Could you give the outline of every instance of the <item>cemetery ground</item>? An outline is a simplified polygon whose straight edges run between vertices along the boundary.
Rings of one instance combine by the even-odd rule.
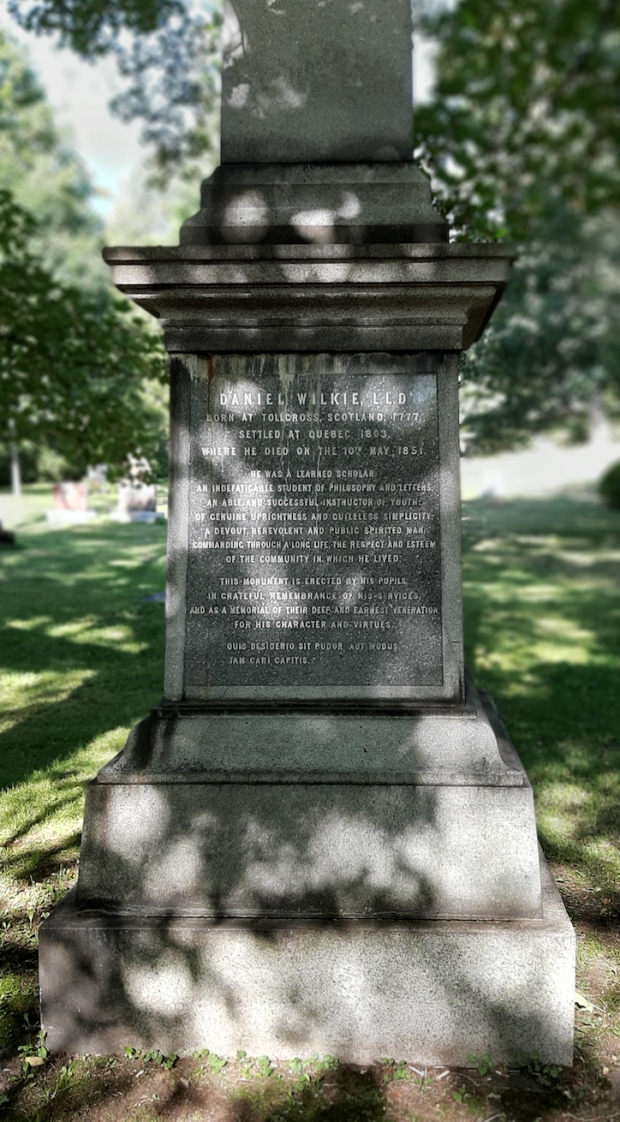
[[[19,511],[9,495],[0,495],[4,525],[17,530],[17,544],[0,552],[1,605],[0,822],[0,918],[2,946],[0,973],[0,1109],[8,1119],[92,1120],[96,1122],[209,1119],[213,1122],[413,1122],[433,1119],[508,1122],[620,1119],[620,586],[620,514],[607,511],[590,493],[496,503],[480,500],[464,504],[464,580],[467,662],[478,686],[493,694],[535,788],[540,838],[577,933],[579,950],[574,1069],[557,1069],[524,1055],[522,1068],[509,1071],[480,1055],[467,1070],[424,1069],[411,1057],[385,1057],[368,1069],[341,1065],[330,1057],[304,1056],[285,1064],[268,1057],[198,1055],[182,1058],[134,1052],[129,1039],[125,1055],[114,1057],[48,1057],[37,1022],[37,925],[75,880],[85,782],[123,745],[129,728],[161,697],[164,605],[152,596],[164,588],[165,525],[115,524],[102,517],[81,527],[51,528],[43,520],[50,487],[30,487]]]

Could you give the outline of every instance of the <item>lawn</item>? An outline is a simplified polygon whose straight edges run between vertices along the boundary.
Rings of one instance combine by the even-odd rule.
[[[38,1036],[36,972],[37,923],[75,880],[84,784],[123,744],[129,728],[161,697],[164,604],[149,598],[164,588],[165,525],[118,525],[102,517],[86,525],[56,530],[42,521],[48,495],[35,486],[20,508],[0,494],[0,516],[17,530],[17,546],[0,551],[1,610],[0,785],[4,788],[0,812],[2,963],[0,967],[0,1033],[3,1055],[0,1101],[11,1119],[184,1120],[209,1118],[215,1122],[339,1122],[492,1119],[496,1122],[620,1118],[620,612],[620,518],[589,496],[501,503],[469,502],[464,509],[464,583],[467,662],[478,684],[493,694],[535,787],[540,838],[578,933],[579,961],[576,1058],[572,1072],[540,1068],[535,1059],[521,1072],[507,1072],[478,1056],[478,1068],[462,1072],[416,1068],[413,1057],[388,1058],[367,1070],[345,1068],[328,1058],[305,1057],[290,1065],[272,1065],[267,1058],[197,1056],[183,1059],[133,1054],[117,1058],[48,1058]]]

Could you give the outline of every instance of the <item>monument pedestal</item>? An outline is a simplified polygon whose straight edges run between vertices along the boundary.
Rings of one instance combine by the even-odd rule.
[[[543,1063],[572,1064],[575,936],[545,862],[541,857],[542,915],[539,919],[486,922],[438,920],[242,920],[165,916],[81,914],[71,896],[61,903],[42,926],[40,942],[42,1017],[48,1047],[53,1051],[107,1054],[121,1051],[128,1045],[186,1054],[205,1047],[221,1055],[233,1056],[237,1050],[283,1059],[315,1053],[336,1055],[341,1061],[367,1065],[387,1054],[430,1065],[468,1066],[470,1054],[490,1053],[495,1062],[520,1063],[536,1052]]]
[[[467,708],[459,714],[410,717],[181,716],[157,710],[133,732],[125,752],[104,768],[88,791],[79,885],[40,928],[42,1020],[52,1051],[107,1053],[130,1045],[186,1054],[203,1047],[228,1056],[239,1050],[285,1059],[314,1052],[337,1055],[343,1062],[368,1064],[387,1054],[429,1064],[467,1065],[470,1054],[490,1053],[496,1062],[519,1063],[536,1051],[543,1063],[572,1063],[575,936],[542,854],[536,849],[532,791],[492,703],[469,687]],[[253,751],[262,739],[271,744],[258,773]],[[182,761],[182,771],[166,770],[171,761]],[[333,746],[338,743],[338,773],[334,771]]]
[[[160,320],[171,359],[171,430],[165,697],[88,789],[78,889],[40,928],[42,1023],[53,1051],[115,1051],[128,1044],[183,1053],[199,1048],[288,1058],[316,1051],[364,1065],[386,1054],[422,1063],[467,1064],[472,1052],[515,1063],[537,1052],[542,1062],[571,1063],[574,935],[537,847],[532,790],[491,702],[466,683],[463,663],[458,422],[458,355],[480,336],[506,283],[512,256],[503,246],[449,245],[446,224],[432,207],[428,182],[410,160],[410,6],[402,0],[370,0],[364,5],[298,5],[285,19],[281,8],[236,0],[225,16],[223,165],[202,187],[201,210],[182,227],[180,247],[106,250],[117,287]],[[330,54],[335,19],[347,28],[337,55]]]
[[[88,789],[76,905],[84,912],[250,919],[538,919],[543,914],[532,788],[489,702],[487,712],[473,687],[469,687],[467,705],[450,713],[353,716],[345,714],[212,714],[159,710],[134,730],[125,751],[101,771]]]

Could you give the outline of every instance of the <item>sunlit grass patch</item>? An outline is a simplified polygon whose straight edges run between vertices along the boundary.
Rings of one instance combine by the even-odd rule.
[[[29,713],[33,713],[38,707],[68,699],[72,692],[95,675],[95,670],[80,669],[72,672],[47,670],[36,673],[30,672],[0,671],[2,678],[2,690],[0,694],[0,733],[13,727]]]
[[[618,581],[620,517],[595,503],[561,500],[506,503],[492,509],[481,503],[468,504],[465,528],[464,587],[467,657],[478,683],[493,693],[533,783],[537,800],[539,831],[550,855],[591,878],[598,865],[607,888],[620,871],[616,842],[620,836],[620,662],[620,587]],[[485,543],[492,543],[492,565],[488,561]]]
[[[0,624],[0,787],[4,787],[0,802],[0,935],[3,950],[0,972],[0,1049],[13,1049],[37,1026],[37,925],[76,880],[85,785],[123,746],[130,726],[147,713],[162,691],[163,605],[144,602],[143,597],[164,588],[165,558],[165,526],[91,524],[63,529],[51,528],[41,518],[42,503],[49,505],[49,488],[25,496],[17,526],[17,546],[0,552],[0,577],[3,581]]]

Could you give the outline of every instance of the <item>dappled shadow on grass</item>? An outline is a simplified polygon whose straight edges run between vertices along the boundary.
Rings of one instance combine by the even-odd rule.
[[[60,531],[41,526],[19,533],[19,549],[0,553],[0,674],[3,680],[0,721],[0,787],[4,788],[2,799],[0,860],[4,898],[0,904],[2,959],[0,966],[0,1035],[3,1049],[17,1047],[37,1017],[36,925],[70,885],[76,862],[84,781],[122,745],[126,728],[146,713],[161,692],[164,614],[162,603],[144,603],[141,597],[160,590],[164,585],[165,530],[157,526],[82,526]],[[117,729],[116,742],[106,749]]]
[[[145,602],[141,598],[162,588],[164,578],[165,532],[158,526],[76,527],[66,531],[29,533],[20,556],[0,557],[4,589],[0,614],[0,664],[7,683],[7,727],[0,735],[0,786],[9,786],[19,782],[109,730],[131,724],[148,710],[161,691],[163,643],[163,607],[159,603]]]
[[[505,503],[492,508],[480,502],[465,504],[464,598],[467,660],[478,684],[493,694],[530,777],[537,796],[539,831],[547,857],[585,875],[596,874],[607,909],[598,908],[598,922],[613,922],[620,913],[620,895],[618,891],[620,818],[620,590],[617,577],[620,554],[620,517],[597,504],[566,499]]]
[[[260,1102],[261,1094],[248,1088],[245,1095],[237,1093],[233,1101],[235,1105],[235,1122],[254,1122],[258,1117],[263,1122],[290,1122],[294,1119],[300,1119],[304,1122],[380,1122],[385,1116],[385,1096],[381,1087],[381,1073],[377,1068],[363,1069],[348,1065],[340,1065],[324,1080],[315,1080],[277,1096],[281,1100],[265,1109]]]
[[[81,831],[73,831],[55,844],[47,844],[43,849],[39,843],[15,848],[5,859],[5,869],[16,880],[40,883],[60,868],[74,866],[81,839]],[[31,825],[40,825],[40,819]]]
[[[205,1073],[205,1064],[190,1060],[181,1061],[171,1071],[138,1056],[129,1059],[109,1060],[82,1058],[72,1062],[61,1058],[36,1071],[15,1078],[7,1087],[7,1118],[30,1117],[62,1122],[80,1115],[86,1108],[90,1122],[116,1122],[129,1118],[140,1120],[159,1118],[177,1122],[206,1116],[214,1122],[318,1122],[379,1122],[385,1118],[386,1098],[379,1068],[362,1070],[348,1065],[338,1065],[324,1076],[314,1073],[301,1082],[284,1069],[280,1076],[242,1079],[236,1064],[227,1067],[218,1078]]]

